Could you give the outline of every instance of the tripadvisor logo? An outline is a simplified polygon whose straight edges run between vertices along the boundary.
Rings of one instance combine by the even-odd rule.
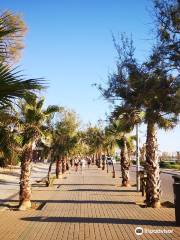
[[[141,227],[136,227],[135,230],[135,234],[138,235],[142,235],[143,233],[143,228]]]

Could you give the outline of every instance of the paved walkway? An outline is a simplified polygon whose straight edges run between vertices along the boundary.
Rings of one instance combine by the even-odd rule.
[[[120,187],[120,177],[113,179],[110,172],[107,176],[106,172],[91,165],[90,169],[86,168],[81,172],[75,172],[72,170],[62,179],[56,180],[54,186],[48,188],[41,186],[33,188],[33,200],[44,202],[45,204],[42,210],[31,210],[23,212],[15,211],[10,211],[0,212],[0,239],[5,240],[85,240],[93,240],[146,239],[180,239],[180,228],[174,225],[175,220],[173,208],[163,208],[159,209],[143,208],[134,203],[142,200],[140,193],[135,192],[135,187],[127,188]],[[156,230],[160,231],[172,231],[172,233],[145,233],[140,236],[135,235],[135,228],[139,226],[143,228],[144,232]]]

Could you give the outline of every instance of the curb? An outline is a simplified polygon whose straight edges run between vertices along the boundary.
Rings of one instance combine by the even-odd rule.
[[[176,170],[172,172],[168,170],[166,171],[165,169],[164,171],[160,169],[161,172],[166,174],[175,175],[180,175],[180,171]]]
[[[169,169],[159,168],[161,173],[169,174],[173,175],[174,174],[178,175],[176,174],[180,175],[180,171],[178,170]],[[136,165],[132,165],[132,167],[136,167]],[[144,167],[140,166],[141,169],[144,169],[142,168]]]

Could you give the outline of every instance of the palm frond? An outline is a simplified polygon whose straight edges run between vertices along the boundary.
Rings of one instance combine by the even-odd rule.
[[[19,59],[20,55],[20,51],[22,50],[24,46],[23,43],[23,39],[27,29],[26,26],[24,22],[18,14],[13,14],[12,12],[6,11],[0,15],[0,61],[7,62],[13,62]]]
[[[24,98],[24,102],[23,100],[22,103],[19,104],[22,106],[24,106],[24,110],[26,108],[27,109],[28,108],[32,108],[36,105],[37,99],[37,95],[35,94],[28,94],[23,97]]]
[[[17,123],[18,122],[18,118],[13,112],[13,115],[10,111],[6,110],[0,110],[0,123],[6,125],[6,126],[13,123]]]
[[[39,127],[31,124],[30,125],[26,125],[24,130],[23,133],[23,140],[22,142],[23,146],[25,145],[29,145],[27,144],[31,143],[36,140],[42,136],[43,136],[43,134]]]
[[[37,101],[36,106],[37,110],[41,110],[40,111],[42,110],[43,103],[44,105],[45,98],[44,97],[42,98],[41,99]]]
[[[11,158],[16,147],[18,146],[18,142],[17,142],[15,137],[14,136],[14,135],[9,129],[4,126],[0,126],[0,150],[3,154],[5,159],[9,159]]]
[[[22,98],[28,95],[29,94],[33,94],[34,89],[35,90],[40,90],[44,88],[44,81],[42,78],[32,79],[24,79],[23,75],[19,74],[21,73],[15,69],[11,70],[8,66],[6,66],[0,62],[0,107],[8,104],[12,103],[14,99],[18,98]]]
[[[59,112],[60,108],[59,106],[55,105],[51,105],[49,106],[48,106],[46,110],[44,112],[45,115],[47,116],[54,113]]]

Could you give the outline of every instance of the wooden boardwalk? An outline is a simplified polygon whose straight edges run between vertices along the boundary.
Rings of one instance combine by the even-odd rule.
[[[82,171],[76,172],[72,169],[63,179],[56,180],[54,186],[47,188],[42,186],[33,188],[33,200],[44,202],[45,206],[40,210],[31,210],[23,212],[15,211],[0,211],[0,240],[86,240],[117,240],[122,239],[126,240],[131,239],[180,239],[180,228],[175,226],[174,208],[168,208],[155,209],[149,208],[142,208],[135,202],[142,201],[141,195],[135,191],[135,187],[127,188],[120,187],[120,179],[118,175],[114,180],[110,175],[95,166],[91,166],[90,169],[86,168]],[[141,236],[135,234],[135,227],[142,227],[144,232]],[[151,233],[155,230],[162,231],[172,231],[172,233]]]

